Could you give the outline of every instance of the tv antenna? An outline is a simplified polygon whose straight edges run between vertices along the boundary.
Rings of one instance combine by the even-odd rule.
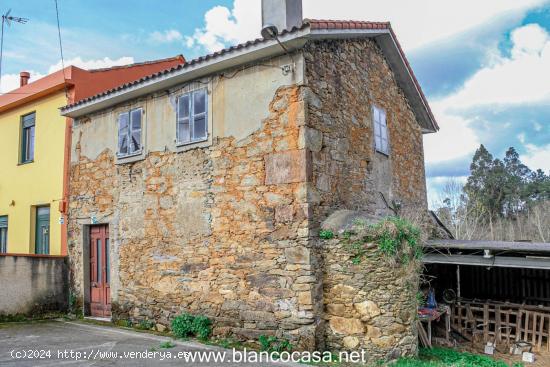
[[[10,15],[11,11],[11,9],[10,9],[3,15],[2,16],[1,24],[0,47],[0,92],[1,90],[1,86],[2,64],[3,52],[4,30],[4,25],[11,26],[11,23],[14,22],[23,24],[27,23],[28,19],[14,16]]]

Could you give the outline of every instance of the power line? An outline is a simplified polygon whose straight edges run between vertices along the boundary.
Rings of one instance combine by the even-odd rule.
[[[56,16],[57,22],[58,36],[60,53],[62,69],[62,72],[64,80],[64,85],[66,98],[68,99],[69,97],[67,86],[67,79],[65,73],[64,59],[63,52],[61,33],[60,26],[59,14],[58,5],[58,1],[54,0],[55,4]]]

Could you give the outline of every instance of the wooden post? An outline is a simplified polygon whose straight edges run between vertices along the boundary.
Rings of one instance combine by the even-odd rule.
[[[485,344],[488,340],[489,328],[489,306],[486,302],[483,306],[483,321],[484,327],[483,332],[484,338],[484,342]]]

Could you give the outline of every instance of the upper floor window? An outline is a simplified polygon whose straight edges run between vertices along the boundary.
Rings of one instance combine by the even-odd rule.
[[[186,144],[194,142],[206,140],[208,135],[207,120],[208,122],[207,109],[208,102],[207,99],[207,92],[205,88],[184,94],[177,99],[177,119],[176,140],[177,144]]]
[[[387,155],[389,154],[389,148],[387,127],[386,116],[385,110],[375,106],[373,106],[373,117],[374,133],[375,147],[377,151]]]
[[[6,253],[7,251],[7,242],[8,222],[8,217],[6,216],[0,216],[0,253]]]
[[[142,149],[142,108],[137,108],[120,114],[118,120],[118,156],[122,157],[134,155],[141,153]]]
[[[28,163],[34,161],[35,139],[35,113],[31,113],[26,115],[22,116],[21,121],[22,126],[21,131],[21,146],[20,163]]]

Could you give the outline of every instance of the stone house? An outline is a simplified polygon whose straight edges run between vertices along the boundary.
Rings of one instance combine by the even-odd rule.
[[[407,207],[427,210],[422,135],[439,129],[389,23],[312,20],[302,20],[300,2],[285,0],[282,15],[264,6],[263,20],[267,30],[277,27],[279,33],[219,51],[64,107],[61,114],[74,119],[71,159],[69,218],[69,245],[72,289],[82,302],[86,314],[153,321],[163,330],[173,316],[183,311],[210,316],[215,321],[215,334],[231,333],[249,340],[261,335],[277,334],[291,339],[302,348],[312,349],[323,345],[327,299],[323,299],[323,258],[318,237],[319,224],[337,209],[352,209],[374,214],[386,214],[392,202]]]

